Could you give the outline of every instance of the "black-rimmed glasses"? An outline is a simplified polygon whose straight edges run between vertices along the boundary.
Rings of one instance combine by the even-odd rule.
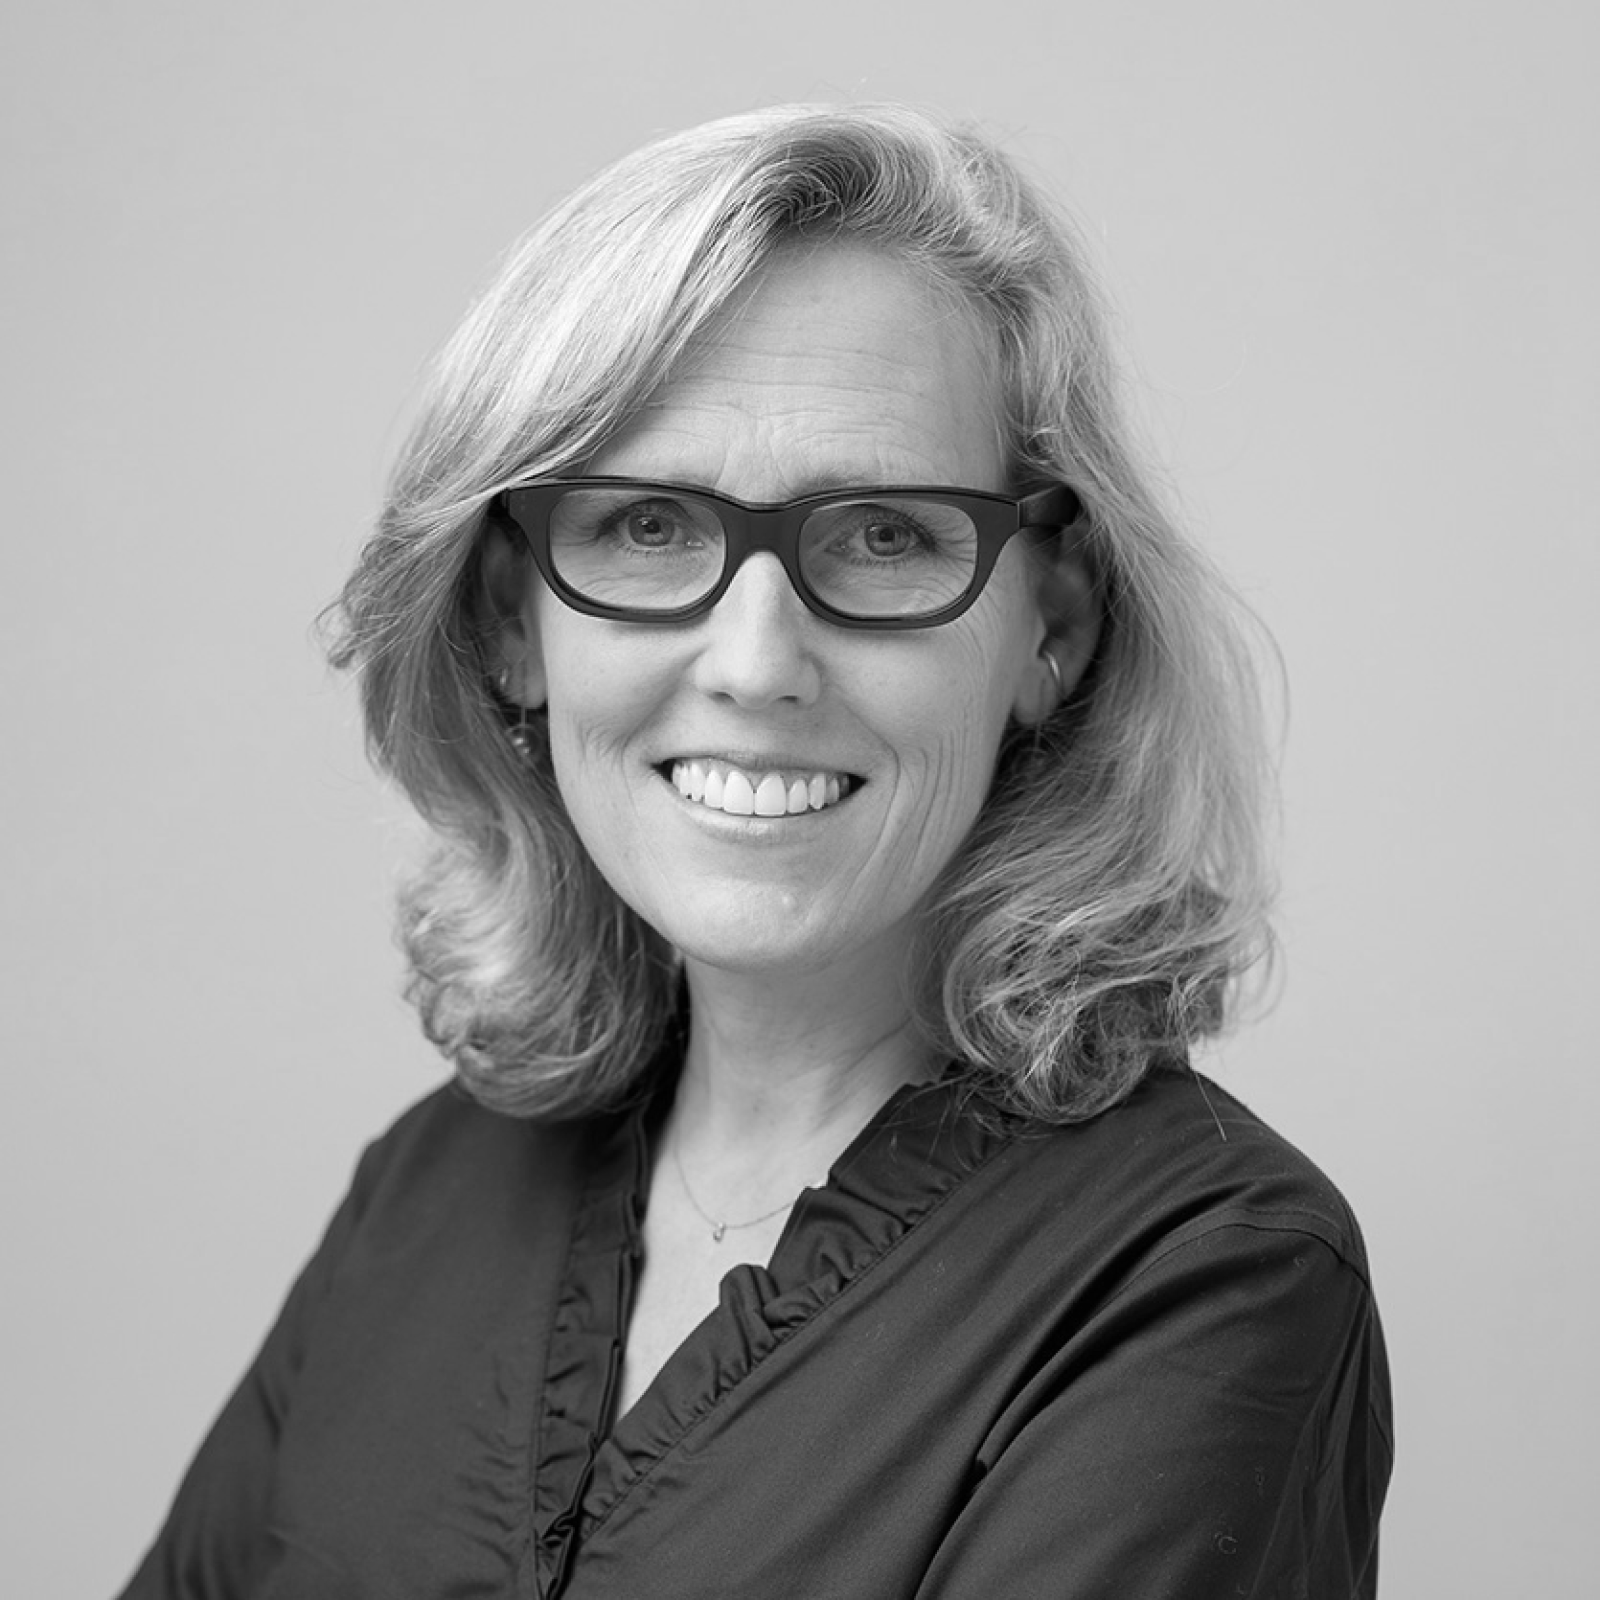
[[[774,553],[809,610],[843,627],[884,629],[922,628],[949,622],[967,609],[981,592],[1005,543],[1022,529],[1060,530],[1078,518],[1081,504],[1072,488],[1058,483],[1021,498],[970,490],[933,487],[867,488],[815,495],[780,504],[751,504],[700,489],[621,478],[599,477],[541,481],[504,492],[497,502],[523,536],[546,583],[573,609],[598,617],[654,623],[686,622],[711,610],[747,556],[759,550]]]

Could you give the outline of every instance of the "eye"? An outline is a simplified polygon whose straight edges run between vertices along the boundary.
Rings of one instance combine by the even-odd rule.
[[[893,518],[874,511],[862,519],[858,534],[861,544],[868,554],[881,559],[888,559],[908,554],[927,542],[926,532],[906,517]]]
[[[675,546],[692,547],[699,543],[693,519],[681,504],[666,498],[632,502],[613,509],[604,517],[598,532],[615,540],[623,547],[644,550],[664,550]]]
[[[937,543],[936,536],[910,508],[876,503],[860,503],[838,507],[826,516],[830,534],[828,547],[839,559],[877,562],[896,562],[928,553]]]

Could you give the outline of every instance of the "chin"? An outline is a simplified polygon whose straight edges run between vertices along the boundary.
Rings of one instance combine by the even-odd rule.
[[[835,908],[812,904],[803,914],[792,891],[770,896],[743,895],[736,905],[703,906],[690,927],[688,918],[678,916],[660,930],[690,962],[730,973],[786,977],[822,972],[841,963],[871,959],[869,952],[901,942],[896,930],[875,926],[850,929]]]

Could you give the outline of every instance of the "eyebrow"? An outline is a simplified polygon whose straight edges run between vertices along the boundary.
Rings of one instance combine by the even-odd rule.
[[[829,470],[821,470],[801,480],[805,487],[792,498],[849,491],[862,488],[890,486],[898,483],[928,485],[927,475],[915,478],[907,477],[885,478],[860,472]]]
[[[964,488],[963,484],[947,479],[943,484],[931,483],[927,475],[886,478],[879,474],[847,469],[827,468],[806,475],[790,485],[788,491],[780,500],[770,503],[783,504],[822,495],[845,494],[861,490],[902,486]],[[607,474],[630,478],[636,481],[680,488],[686,490],[748,500],[744,495],[730,496],[730,491],[717,487],[707,479],[714,475],[690,471],[680,471],[669,474],[645,473]]]

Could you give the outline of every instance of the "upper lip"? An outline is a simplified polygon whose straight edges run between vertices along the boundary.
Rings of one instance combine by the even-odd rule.
[[[850,766],[822,757],[785,751],[755,753],[745,750],[686,745],[663,759],[658,765],[668,769],[677,761],[708,760],[722,762],[747,772],[792,771],[835,773],[859,777],[859,772]]]

